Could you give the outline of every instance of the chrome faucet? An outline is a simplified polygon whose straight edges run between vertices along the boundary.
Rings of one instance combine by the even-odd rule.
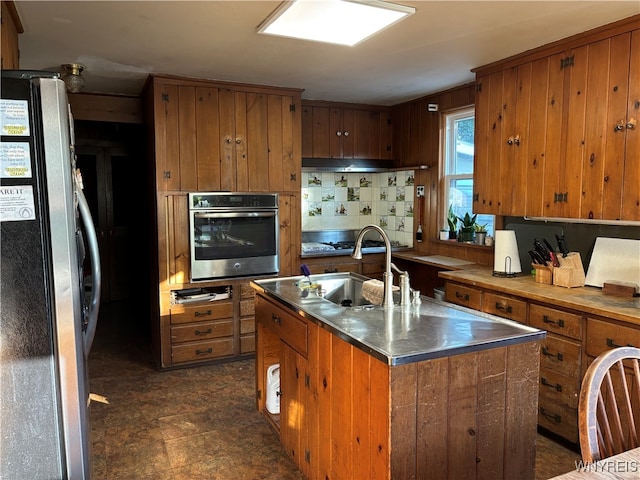
[[[380,227],[371,223],[361,229],[357,236],[354,249],[352,256],[355,259],[362,259],[362,243],[365,233],[370,230],[374,230],[378,232],[384,241],[385,247],[385,271],[383,275],[384,290],[383,295],[383,308],[392,308],[394,305],[392,292],[393,282],[393,277],[392,266],[397,269],[391,262],[391,243],[385,231]],[[408,274],[407,276],[407,284],[408,282]]]

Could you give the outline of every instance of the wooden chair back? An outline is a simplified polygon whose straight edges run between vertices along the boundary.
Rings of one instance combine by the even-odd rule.
[[[628,347],[620,347],[603,353],[589,366],[582,383],[579,401],[579,433],[582,456],[585,462],[594,462],[639,446],[640,430],[640,348]]]

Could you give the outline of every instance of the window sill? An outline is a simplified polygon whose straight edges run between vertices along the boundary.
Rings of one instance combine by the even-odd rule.
[[[450,246],[457,246],[467,248],[479,249],[484,250],[493,250],[494,246],[479,245],[472,242],[460,242],[456,239],[445,240],[441,240],[437,238],[433,238],[429,241],[433,243]]]

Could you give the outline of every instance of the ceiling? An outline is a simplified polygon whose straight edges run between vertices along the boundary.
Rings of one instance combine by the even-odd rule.
[[[140,93],[149,72],[255,84],[303,88],[303,99],[390,105],[396,104],[474,80],[471,69],[640,12],[639,0],[621,1],[395,1],[417,8],[414,15],[353,48],[256,34],[257,26],[279,5],[280,1],[73,1],[69,2],[17,0],[16,5],[24,30],[19,39],[21,69],[60,70],[60,64],[78,62],[85,65],[86,91],[134,95]]]

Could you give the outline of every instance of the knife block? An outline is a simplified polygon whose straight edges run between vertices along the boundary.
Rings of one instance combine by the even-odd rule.
[[[532,266],[535,270],[535,282],[540,283],[551,285],[553,284],[553,273],[554,267],[545,265],[536,264],[532,264]]]
[[[571,288],[574,287],[582,287],[585,283],[585,274],[580,255],[578,252],[570,252],[566,257],[558,256],[560,266],[553,269],[553,285]]]

